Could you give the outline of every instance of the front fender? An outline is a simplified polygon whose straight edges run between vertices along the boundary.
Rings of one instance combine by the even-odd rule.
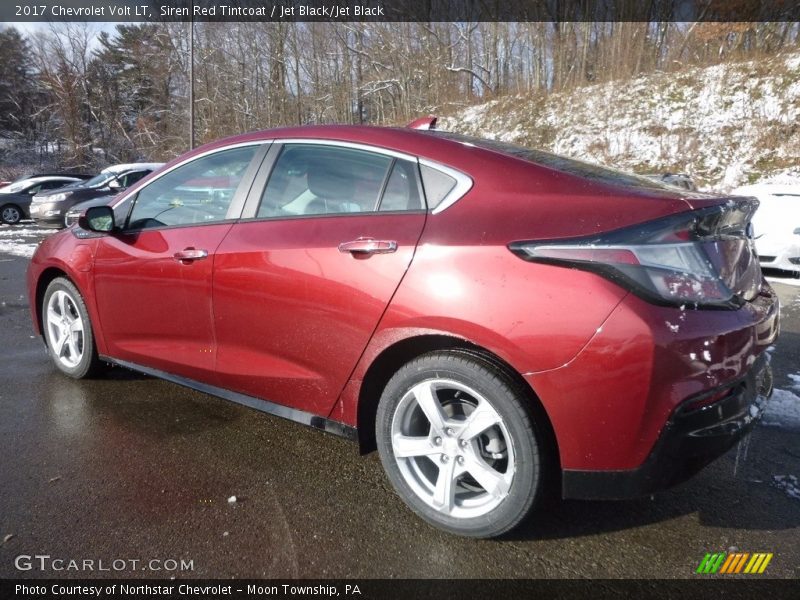
[[[93,275],[94,258],[97,239],[78,239],[69,229],[48,237],[39,245],[30,262],[26,274],[28,294],[33,328],[37,335],[43,336],[42,326],[41,300],[47,285],[56,277],[62,276],[68,278],[80,291],[90,317],[98,352],[104,353],[106,347],[95,299]]]

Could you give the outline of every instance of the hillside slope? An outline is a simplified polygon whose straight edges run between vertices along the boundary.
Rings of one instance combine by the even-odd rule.
[[[508,96],[463,109],[441,119],[441,127],[455,131],[521,143],[573,157],[641,173],[672,171],[689,173],[701,187],[726,191],[739,185],[766,179],[800,177],[800,52],[763,60],[689,69],[672,73],[656,73],[630,80],[588,86],[569,92],[540,97]]]

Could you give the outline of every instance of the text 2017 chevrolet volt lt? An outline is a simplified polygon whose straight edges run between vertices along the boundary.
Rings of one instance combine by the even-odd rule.
[[[47,238],[34,254],[27,274],[33,321],[58,369],[74,378],[86,377],[110,362],[357,440],[363,452],[377,449],[389,480],[405,503],[430,524],[461,535],[491,538],[515,528],[551,491],[568,498],[611,499],[647,494],[682,481],[725,452],[754,426],[772,390],[767,350],[778,334],[779,301],[763,277],[747,230],[757,201],[701,194],[527,148],[443,132],[370,127],[312,126],[251,133],[202,146],[164,166],[106,206],[90,207],[77,225]]]

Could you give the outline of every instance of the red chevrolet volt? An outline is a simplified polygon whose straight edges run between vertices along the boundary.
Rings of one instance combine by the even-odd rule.
[[[378,449],[386,474],[402,500],[423,519],[450,532],[476,537],[494,537],[518,525],[549,491],[568,498],[609,499],[648,494],[686,479],[735,444],[760,416],[772,387],[767,350],[778,334],[779,300],[762,276],[748,227],[758,201],[698,193],[528,148],[433,130],[315,125],[253,133],[208,144],[174,160],[104,206],[88,208],[76,226],[45,239],[30,262],[28,284],[33,322],[57,368],[69,377],[84,378],[110,362],[356,440],[363,452]]]

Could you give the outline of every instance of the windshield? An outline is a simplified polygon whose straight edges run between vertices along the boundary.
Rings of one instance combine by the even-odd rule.
[[[70,182],[59,189],[71,188],[84,187],[86,183],[86,181],[82,180],[77,180],[79,181]]]
[[[115,173],[100,173],[94,177],[82,183],[81,187],[100,187],[115,177]]]

